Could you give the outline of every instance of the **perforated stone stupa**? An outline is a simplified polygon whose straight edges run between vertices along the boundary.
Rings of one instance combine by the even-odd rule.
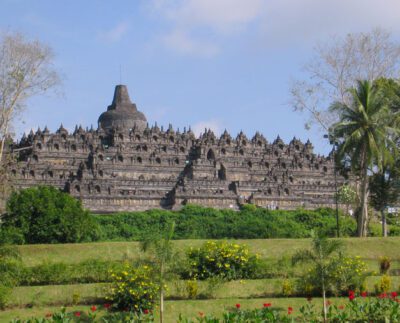
[[[270,143],[258,131],[251,139],[241,132],[234,139],[226,130],[218,139],[210,129],[197,138],[190,129],[181,132],[170,127],[164,130],[156,125],[149,127],[146,118],[130,100],[126,86],[117,85],[111,105],[99,117],[97,129],[84,129],[80,126],[71,134],[62,126],[53,134],[48,129],[32,131],[10,147],[18,159],[11,169],[18,189],[38,185],[51,185],[59,188],[82,200],[84,206],[95,212],[107,212],[141,210],[155,208],[176,209],[187,203],[220,208],[237,208],[244,203],[250,203],[266,208],[294,209],[300,207],[309,209],[334,206],[334,165],[330,156],[325,157],[314,154],[312,145],[308,140],[305,144],[295,138],[286,145],[279,137]],[[339,184],[345,180],[339,176]]]

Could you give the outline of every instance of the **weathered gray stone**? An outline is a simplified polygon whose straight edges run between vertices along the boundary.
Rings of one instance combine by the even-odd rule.
[[[52,135],[47,129],[23,136],[20,142],[13,144],[11,148],[17,156],[17,161],[11,168],[17,187],[22,188],[40,184],[56,186],[81,199],[86,207],[95,212],[106,212],[142,210],[154,208],[177,209],[188,202],[218,208],[236,208],[243,203],[252,203],[261,207],[270,208],[292,209],[302,207],[309,209],[334,206],[334,165],[332,159],[314,154],[312,145],[309,141],[304,144],[296,138],[286,145],[279,136],[270,144],[258,131],[251,140],[241,132],[234,140],[226,130],[219,139],[211,130],[207,130],[197,139],[190,129],[181,133],[170,127],[165,131],[156,126],[148,127],[145,116],[130,101],[126,87],[119,84],[115,91],[113,102],[100,117],[98,130],[79,127],[71,134],[62,126]],[[339,185],[344,182],[344,178],[338,177]]]

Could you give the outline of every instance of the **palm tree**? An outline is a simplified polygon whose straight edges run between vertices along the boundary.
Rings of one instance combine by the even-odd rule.
[[[393,113],[389,107],[388,102],[379,86],[368,81],[357,81],[357,87],[349,90],[351,97],[351,102],[349,105],[339,102],[332,103],[331,109],[339,112],[340,121],[332,126],[331,131],[333,137],[339,140],[339,144],[337,156],[337,160],[345,165],[349,163],[353,172],[360,179],[360,204],[357,211],[357,235],[362,237],[367,235],[368,213],[367,207],[368,203],[368,179],[369,172],[375,167],[381,170],[383,161],[387,147],[396,147],[395,143],[392,139],[394,134],[398,132],[397,126],[398,113]]]
[[[173,260],[175,255],[173,250],[172,239],[174,232],[175,228],[175,224],[173,221],[170,226],[168,231],[164,233],[164,235],[160,237],[151,237],[141,242],[141,248],[143,252],[150,251],[153,253],[154,261],[156,264],[158,273],[158,277],[160,304],[160,323],[163,323],[164,319],[164,304],[165,282],[165,278],[167,271],[167,267],[169,263]]]
[[[334,283],[334,274],[336,271],[337,258],[336,256],[340,254],[342,247],[342,242],[338,240],[328,240],[327,238],[316,235],[312,241],[312,248],[297,251],[292,258],[292,264],[294,265],[298,263],[311,263],[316,274],[313,281],[314,286],[322,291],[324,322],[326,322],[327,318],[326,297],[326,293],[330,285]]]

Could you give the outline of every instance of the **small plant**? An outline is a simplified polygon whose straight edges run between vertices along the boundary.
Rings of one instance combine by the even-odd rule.
[[[382,293],[387,293],[391,288],[392,283],[391,278],[391,277],[387,275],[383,275],[379,281],[374,285],[375,289],[375,291],[377,294]]]
[[[196,299],[198,294],[198,282],[195,280],[190,280],[186,281],[186,291],[189,299]]]
[[[117,309],[130,311],[138,313],[152,310],[156,299],[159,288],[157,284],[153,282],[153,270],[147,265],[136,268],[133,267],[127,263],[122,271],[118,272],[112,272],[110,273],[113,280],[107,299],[111,301]]]
[[[80,302],[81,298],[80,294],[78,292],[74,292],[72,295],[72,303],[73,305],[77,305]]]
[[[282,283],[282,295],[283,295],[287,297],[292,296],[294,291],[293,282],[291,280],[287,279],[285,279]]]
[[[379,258],[379,262],[380,272],[381,274],[386,275],[388,272],[390,268],[391,264],[391,258],[390,258],[386,256],[383,256]]]

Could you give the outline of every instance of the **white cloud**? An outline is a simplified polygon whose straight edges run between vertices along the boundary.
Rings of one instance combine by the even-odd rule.
[[[99,38],[104,41],[109,42],[117,42],[122,39],[122,38],[128,31],[130,26],[128,22],[121,22],[111,29],[107,31],[100,32],[99,34]]]
[[[159,0],[152,0],[152,11],[160,13],[163,18],[171,23],[171,28],[161,37],[165,45],[170,49],[182,54],[193,54],[208,57],[216,55],[220,51],[217,38],[222,37],[230,36],[245,30],[247,26],[260,16],[265,0],[177,0],[173,1]],[[216,37],[211,41],[198,36],[199,31],[202,32],[206,31],[208,37],[211,34]]]
[[[373,28],[380,27],[396,33],[400,32],[400,20],[398,16],[400,9],[400,0],[387,0],[379,2],[374,0],[248,0],[152,0],[151,5],[152,10],[162,19],[171,25],[163,31],[162,42],[170,49],[182,54],[212,56],[222,51],[222,41],[237,41],[234,37],[242,35],[249,37],[259,36],[253,42],[256,47],[263,46],[273,48],[304,45],[308,47],[317,40],[327,39],[332,35],[341,35],[352,32],[369,31]],[[252,34],[244,33],[251,30]]]
[[[222,127],[221,123],[218,120],[214,119],[210,119],[212,120],[202,121],[201,121],[197,123],[192,126],[192,130],[196,136],[198,136],[203,133],[204,133],[205,129],[211,129],[214,133],[215,135],[219,135],[222,131]]]
[[[178,29],[171,32],[163,37],[163,42],[168,48],[181,54],[191,54],[195,56],[210,57],[215,56],[219,52],[219,48],[211,42],[192,38],[188,34],[181,30]]]
[[[328,39],[330,35],[341,35],[353,32],[369,31],[373,28],[377,27],[381,27],[395,32],[400,30],[400,21],[397,16],[400,11],[400,1],[396,0],[385,0],[380,4],[373,0],[295,0],[272,0],[268,2],[267,9],[262,19],[262,33],[264,36],[265,42],[269,47],[290,46],[301,44],[311,44],[320,39]]]
[[[180,6],[174,8],[170,8],[167,12],[169,19],[173,20],[176,24],[188,27],[207,27],[219,32],[225,33],[235,31],[257,18],[261,12],[262,7],[264,0],[190,0],[181,2]]]

